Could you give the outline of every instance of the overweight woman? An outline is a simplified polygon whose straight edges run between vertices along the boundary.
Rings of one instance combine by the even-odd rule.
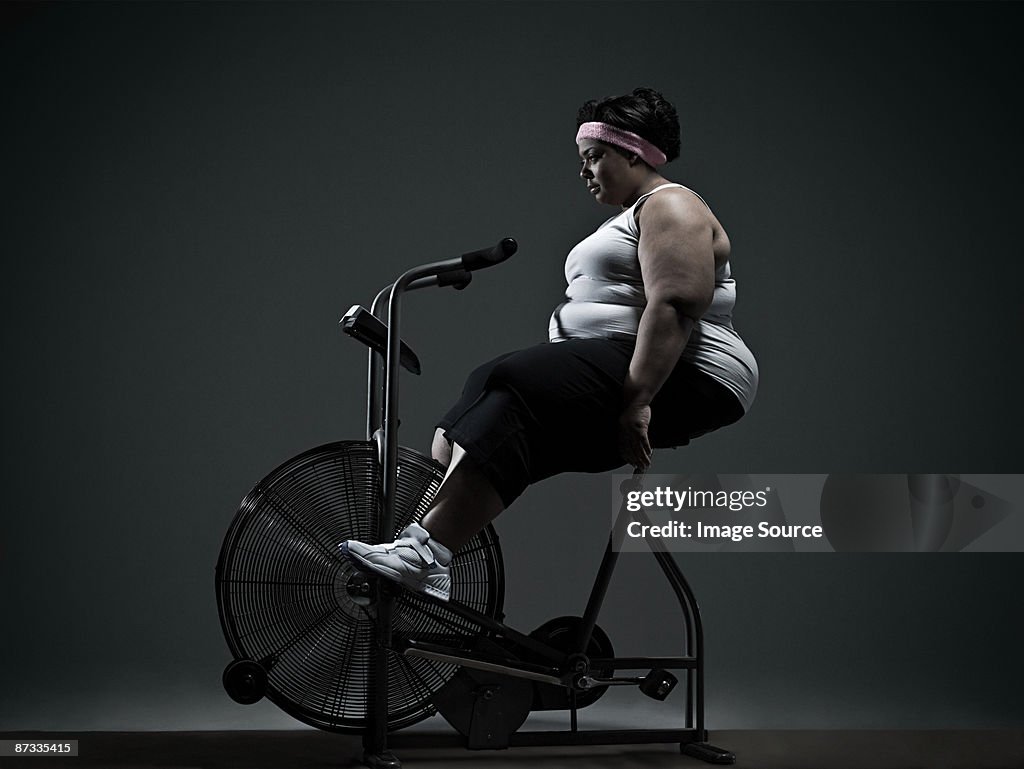
[[[630,94],[586,103],[578,110],[576,139],[581,179],[590,197],[619,211],[568,252],[565,299],[549,317],[548,342],[500,356],[472,372],[458,401],[439,423],[432,446],[433,457],[448,467],[444,481],[423,520],[406,528],[393,543],[371,545],[353,540],[340,544],[343,552],[358,566],[445,601],[450,595],[449,565],[453,554],[535,482],[565,471],[604,472],[625,465],[647,468],[654,448],[684,445],[695,437],[737,421],[750,409],[758,385],[757,361],[732,326],[736,287],[731,275],[729,237],[700,195],[664,177],[659,169],[680,154],[677,110],[658,92],[641,87]]]

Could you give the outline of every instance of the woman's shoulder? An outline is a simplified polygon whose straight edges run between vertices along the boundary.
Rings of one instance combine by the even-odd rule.
[[[635,209],[634,218],[637,234],[641,232],[644,225],[653,223],[657,229],[660,225],[671,227],[683,222],[687,225],[700,226],[710,224],[712,235],[712,247],[715,259],[716,269],[728,261],[731,250],[731,244],[725,229],[707,204],[698,193],[681,185],[659,188],[642,201],[645,213],[641,218],[639,210]]]
[[[670,203],[674,205],[695,206],[702,210],[710,211],[710,207],[699,193],[684,185],[674,182],[667,182],[644,194],[638,202],[638,206],[653,201],[660,201],[664,204]]]
[[[653,220],[665,218],[676,219],[684,219],[693,221],[710,220],[716,226],[717,222],[708,205],[698,193],[682,185],[673,183],[654,189],[640,198],[635,206],[633,215],[638,227],[644,219]],[[645,212],[643,220],[640,215]]]

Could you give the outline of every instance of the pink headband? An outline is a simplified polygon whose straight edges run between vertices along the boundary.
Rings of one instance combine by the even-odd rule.
[[[636,134],[630,132],[602,122],[587,122],[580,125],[576,138],[577,145],[583,139],[594,139],[611,144],[636,154],[653,168],[667,163],[666,155],[654,145]]]

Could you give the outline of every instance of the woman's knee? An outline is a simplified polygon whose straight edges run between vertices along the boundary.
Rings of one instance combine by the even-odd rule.
[[[506,393],[513,393],[525,401],[532,401],[543,391],[545,373],[538,371],[523,361],[514,359],[508,360],[503,360],[492,368],[486,381],[486,387],[488,391],[502,391]]]

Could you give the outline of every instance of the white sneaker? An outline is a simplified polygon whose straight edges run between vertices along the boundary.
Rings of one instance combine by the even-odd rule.
[[[448,601],[450,597],[450,564],[452,555],[448,548],[431,539],[429,533],[417,524],[413,523],[400,533],[399,539],[390,544],[369,545],[356,540],[347,540],[339,545],[341,552],[359,568],[363,568],[400,583],[413,590],[425,593],[441,600]]]

